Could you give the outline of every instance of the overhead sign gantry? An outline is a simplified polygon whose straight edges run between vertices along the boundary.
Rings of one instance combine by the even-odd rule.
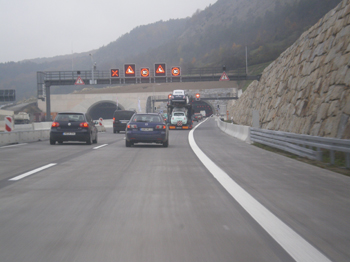
[[[55,71],[37,72],[37,95],[38,99],[46,100],[46,104],[47,120],[49,120],[51,112],[50,107],[50,86],[79,85],[90,85],[94,84],[99,85],[115,85],[126,84],[149,83],[183,82],[217,81],[219,81],[222,75],[222,68],[205,68],[191,69],[191,71],[183,72],[179,66],[173,66],[168,71],[166,63],[155,63],[153,68],[145,67],[138,67],[134,64],[125,64],[122,70],[118,68],[102,71],[95,70],[77,71]],[[230,81],[253,80],[259,80],[261,75],[249,76],[238,70],[236,70],[231,73],[227,72],[225,74]],[[15,95],[13,95],[11,99],[15,99]],[[8,95],[6,99],[10,99]],[[15,101],[13,100],[5,100],[8,101]]]

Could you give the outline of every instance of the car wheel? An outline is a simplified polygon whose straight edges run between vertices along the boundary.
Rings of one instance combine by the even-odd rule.
[[[118,129],[117,133],[121,132],[119,131]]]
[[[96,136],[95,139],[91,142],[96,143],[98,142],[98,136],[96,132]]]
[[[116,130],[113,129],[113,133],[116,133]]]
[[[59,144],[63,144],[63,141],[58,141]]]
[[[169,143],[169,139],[164,142],[163,143],[163,147],[168,147]]]
[[[50,145],[55,145],[56,141],[51,139],[50,140]]]
[[[131,146],[131,142],[126,140],[125,141],[125,145],[126,147],[130,147]]]
[[[90,133],[88,140],[86,141],[87,145],[91,145],[92,143],[92,136]]]

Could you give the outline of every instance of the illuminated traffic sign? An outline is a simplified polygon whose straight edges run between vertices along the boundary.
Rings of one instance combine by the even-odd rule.
[[[155,64],[155,76],[166,76],[166,64],[164,63],[158,63],[160,64]]]
[[[180,67],[172,67],[172,71],[170,72],[172,72],[172,76],[180,76],[181,74],[181,72]]]
[[[119,77],[119,69],[111,69],[111,77],[116,78],[114,77]]]
[[[125,64],[124,67],[125,73],[125,77],[135,77],[135,64]]]
[[[144,77],[149,77],[150,72],[149,69],[150,68],[142,68],[141,71],[141,76]]]

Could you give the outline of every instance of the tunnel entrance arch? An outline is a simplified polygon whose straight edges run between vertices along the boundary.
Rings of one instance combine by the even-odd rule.
[[[119,110],[124,110],[124,108],[122,105],[118,104],[118,108],[116,102],[110,101],[100,101],[90,106],[87,112],[94,120],[98,120],[100,117],[104,119],[112,119],[114,111],[118,109]]]
[[[192,103],[193,113],[200,113],[200,111],[204,111],[206,112],[206,116],[209,116],[213,114],[214,110],[213,111],[213,106],[209,103],[201,100],[199,101],[193,101]]]

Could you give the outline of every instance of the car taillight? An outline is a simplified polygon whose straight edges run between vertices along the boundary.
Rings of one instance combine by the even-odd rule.
[[[166,126],[164,125],[158,125],[154,128],[157,129],[166,129]]]
[[[137,129],[137,125],[133,124],[128,124],[127,127],[129,129]]]
[[[57,122],[53,122],[52,125],[52,127],[59,127],[59,123]]]
[[[81,122],[79,126],[84,128],[88,128],[89,126],[90,125],[86,122],[82,122],[82,124]]]
[[[115,122],[115,117],[113,117],[113,122]]]

